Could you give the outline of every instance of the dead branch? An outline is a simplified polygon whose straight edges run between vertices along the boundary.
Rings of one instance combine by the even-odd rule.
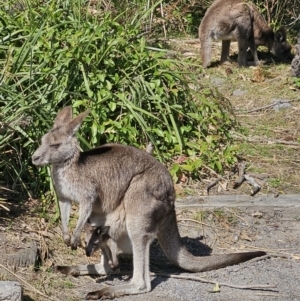
[[[287,145],[295,147],[299,147],[300,145],[300,143],[291,141],[279,140],[272,140],[262,139],[247,137],[235,134],[234,137],[236,139],[242,141],[244,141],[256,143],[273,144],[280,144]]]
[[[244,173],[245,175],[245,163],[239,163],[238,166],[238,172],[239,178],[234,182],[233,187],[235,189],[239,187],[245,180]]]
[[[193,219],[178,219],[177,222],[186,221],[188,221],[200,224],[200,225],[204,225],[209,227],[223,229],[223,228],[216,226],[214,226],[201,222],[198,221]]]
[[[263,260],[273,258],[278,258],[291,259],[292,257],[292,256],[280,254],[269,254],[259,257],[257,257],[248,261],[247,262],[243,267],[244,268],[248,267],[250,264]]]
[[[247,182],[249,182],[253,189],[251,194],[249,195],[253,196],[260,191],[261,187],[254,179],[255,178],[250,177],[249,175],[245,174],[244,177]]]
[[[209,196],[209,193],[210,189],[217,185],[223,178],[224,177],[220,177],[218,178],[212,182],[207,185],[206,187],[206,191]]]
[[[288,101],[288,100],[283,101],[281,100],[277,101],[274,102],[274,103],[264,106],[256,108],[255,108],[246,112],[247,113],[249,114],[254,112],[261,111],[272,108],[273,107],[277,105],[287,103],[291,103],[293,100]]]

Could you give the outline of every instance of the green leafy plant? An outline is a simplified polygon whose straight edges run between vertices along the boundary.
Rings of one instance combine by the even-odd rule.
[[[41,194],[51,186],[49,168],[35,169],[31,163],[31,156],[43,134],[51,127],[57,111],[67,104],[72,105],[75,115],[89,107],[92,111],[78,134],[84,150],[106,142],[113,142],[133,145],[142,149],[150,140],[155,148],[155,156],[169,167],[175,182],[181,172],[197,178],[202,165],[208,165],[219,172],[235,161],[235,149],[232,145],[230,131],[235,125],[235,119],[231,113],[229,103],[216,92],[203,87],[191,88],[191,83],[196,80],[193,75],[193,71],[201,72],[201,68],[186,62],[168,57],[165,50],[148,46],[145,38],[141,33],[145,19],[149,13],[142,8],[125,23],[123,17],[126,12],[117,15],[99,11],[100,14],[90,13],[87,6],[79,1],[65,2],[50,0],[41,5],[39,1],[29,0],[20,9],[18,1],[11,0],[2,2],[0,13],[0,38],[1,42],[0,53],[1,74],[0,95],[0,165],[1,169],[0,180],[4,186],[33,195]],[[178,157],[187,158],[179,162]]]
[[[299,89],[300,89],[300,78],[295,77],[294,79],[293,77],[294,82],[294,86]]]

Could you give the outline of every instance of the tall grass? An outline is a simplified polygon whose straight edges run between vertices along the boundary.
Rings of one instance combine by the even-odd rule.
[[[228,112],[228,103],[213,91],[199,87],[191,89],[191,82],[196,87],[197,76],[193,77],[189,65],[179,60],[169,58],[166,51],[149,47],[141,32],[149,14],[144,5],[135,6],[135,14],[130,14],[130,8],[118,14],[97,10],[91,14],[87,5],[80,1],[59,1],[51,0],[43,2],[35,0],[20,1],[10,0],[0,2],[0,63],[1,67],[0,90],[0,179],[1,185],[27,194],[40,195],[49,188],[49,173],[47,168],[38,170],[31,165],[31,155],[38,145],[40,137],[50,128],[58,110],[67,105],[72,105],[75,114],[90,107],[91,113],[82,127],[79,136],[84,150],[106,142],[114,142],[134,145],[141,148],[151,140],[155,147],[155,156],[168,165],[175,181],[179,172],[188,173],[192,176],[197,176],[202,164],[208,165],[219,172],[227,165],[232,163],[235,159],[229,131],[234,124],[234,120]],[[187,158],[183,164],[174,163],[174,159],[182,154]],[[193,67],[193,71],[201,72],[200,67]]]

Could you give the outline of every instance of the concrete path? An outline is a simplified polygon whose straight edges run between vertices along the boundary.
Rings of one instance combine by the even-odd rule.
[[[279,195],[278,197],[274,197],[271,193],[270,195],[258,195],[253,197],[246,195],[223,195],[201,196],[191,196],[180,199],[180,198],[177,199],[175,204],[176,208],[206,208],[229,207],[254,207],[261,206],[265,207],[267,206],[276,207],[280,206],[289,207],[295,207],[300,208],[300,195]]]

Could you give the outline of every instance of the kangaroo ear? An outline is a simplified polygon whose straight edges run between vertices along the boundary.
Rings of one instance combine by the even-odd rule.
[[[67,131],[70,135],[74,135],[81,125],[83,120],[90,112],[90,110],[87,110],[76,117],[68,123],[67,127]]]
[[[281,42],[286,41],[287,35],[285,27],[281,26],[283,27],[281,27],[276,31],[275,36],[275,40],[281,43]]]
[[[59,112],[58,113],[54,122],[54,128],[60,127],[64,125],[65,125],[72,120],[72,108],[70,106],[66,106]]]

